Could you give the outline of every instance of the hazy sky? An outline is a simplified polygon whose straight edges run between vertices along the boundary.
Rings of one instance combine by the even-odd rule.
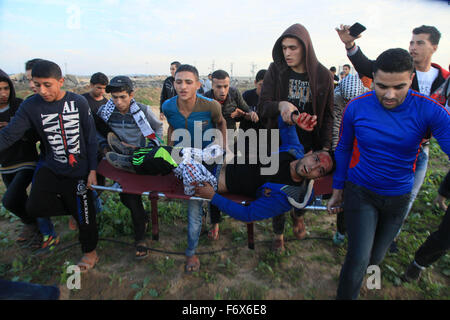
[[[396,47],[408,48],[412,29],[423,24],[436,26],[443,35],[438,49],[432,60],[447,69],[450,62],[450,6],[448,1],[416,0],[381,0],[363,1],[309,0],[247,1],[243,0],[211,1],[181,1],[105,0],[101,1],[19,0],[10,1],[0,0],[0,68],[9,73],[23,72],[25,61],[37,57],[48,59],[57,62],[65,73],[89,75],[100,70],[109,75],[142,73],[147,74],[169,74],[169,63],[174,60],[195,65],[203,76],[211,71],[212,65],[230,72],[233,63],[233,76],[250,76],[253,63],[257,69],[267,68],[272,59],[272,48],[277,38],[292,24],[301,23],[309,30],[318,60],[327,67],[334,65],[338,67],[348,62],[344,46],[340,41],[334,28],[342,23],[351,24],[358,21],[367,27],[358,43],[369,58],[375,59],[385,49]]]

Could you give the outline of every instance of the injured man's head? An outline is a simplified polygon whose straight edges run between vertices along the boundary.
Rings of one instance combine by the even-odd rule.
[[[291,171],[294,179],[316,179],[331,173],[334,168],[334,162],[332,157],[329,152],[320,150],[322,151],[309,152],[302,158],[291,162],[291,168],[295,169]]]

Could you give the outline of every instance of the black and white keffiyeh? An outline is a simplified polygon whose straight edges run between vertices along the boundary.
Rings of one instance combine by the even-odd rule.
[[[130,110],[131,115],[132,114],[133,118],[140,130],[144,137],[148,139],[152,140],[158,145],[160,144],[158,139],[154,131],[150,125],[144,113],[140,108],[136,102],[135,99],[131,99]],[[108,121],[115,108],[115,104],[111,98],[101,110],[99,114],[99,117],[106,122]]]
[[[216,192],[217,190],[217,178],[209,172],[201,162],[209,163],[212,160],[223,155],[223,149],[216,144],[202,150],[194,148],[183,148],[182,153],[183,159],[173,171],[177,178],[183,181],[184,187],[184,193],[187,195],[195,195],[195,187],[198,185],[203,185],[206,183],[210,183]]]

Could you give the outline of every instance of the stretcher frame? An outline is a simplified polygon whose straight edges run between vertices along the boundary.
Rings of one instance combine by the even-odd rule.
[[[176,178],[173,173],[163,176],[139,175],[115,168],[104,159],[98,164],[97,173],[118,183],[121,188],[92,185],[93,189],[113,192],[135,194],[145,196],[150,200],[151,208],[152,232],[152,240],[159,241],[159,235],[158,208],[157,203],[160,198],[186,200],[188,201],[193,200],[210,201],[210,199],[206,199],[194,196],[185,195],[182,181]],[[331,194],[332,177],[329,175],[314,181],[314,192],[315,196]],[[244,205],[249,205],[254,198],[233,194],[226,193],[221,195],[237,203]],[[255,249],[254,240],[254,222],[246,223],[247,227],[248,249]],[[318,204],[314,200],[314,204],[306,207],[305,210],[315,210],[320,211],[327,210],[326,205]]]

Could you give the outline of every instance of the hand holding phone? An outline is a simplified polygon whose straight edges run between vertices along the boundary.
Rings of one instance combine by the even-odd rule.
[[[362,32],[366,30],[366,27],[357,22],[356,23],[352,25],[349,29],[349,33],[352,37],[357,38]]]

